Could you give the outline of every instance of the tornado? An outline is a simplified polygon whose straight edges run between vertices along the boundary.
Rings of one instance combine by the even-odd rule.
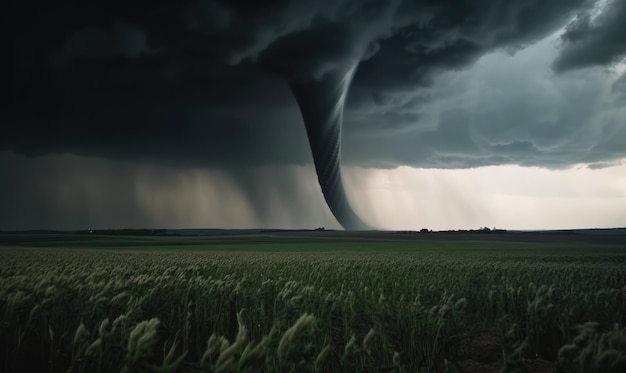
[[[361,230],[370,229],[353,210],[346,195],[341,174],[341,140],[344,104],[357,63],[343,68],[339,68],[329,71],[319,78],[293,79],[288,83],[298,103],[305,125],[319,183],[326,202],[338,222],[347,230]]]

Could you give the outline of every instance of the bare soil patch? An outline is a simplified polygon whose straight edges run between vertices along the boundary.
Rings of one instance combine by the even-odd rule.
[[[448,343],[447,350],[447,358],[455,365],[458,372],[465,373],[498,373],[502,371],[505,366],[504,356],[505,346],[503,340],[498,336],[488,332],[472,334],[463,334],[455,336]],[[524,359],[520,364],[518,371],[522,372],[537,373],[549,373],[556,372],[555,364],[541,359]]]

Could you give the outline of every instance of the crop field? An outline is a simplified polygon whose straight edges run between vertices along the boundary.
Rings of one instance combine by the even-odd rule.
[[[0,372],[382,372],[626,372],[626,250],[623,245],[576,242],[526,242],[375,239],[257,235],[217,237],[106,236],[86,235],[4,235],[0,235]]]

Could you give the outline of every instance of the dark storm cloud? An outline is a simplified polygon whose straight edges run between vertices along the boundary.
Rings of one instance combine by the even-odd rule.
[[[495,50],[518,51],[564,26],[573,16],[591,9],[592,0],[528,0],[511,2],[462,0],[448,1],[215,1],[205,0],[182,2],[160,0],[131,2],[116,1],[80,3],[58,2],[14,3],[2,19],[1,47],[13,57],[2,61],[2,69],[8,76],[2,88],[0,149],[33,155],[67,153],[181,165],[229,168],[277,164],[307,164],[311,158],[301,117],[286,80],[321,76],[327,71],[361,61],[353,81],[346,114],[345,153],[350,164],[392,167],[403,164],[431,167],[463,167],[503,163],[561,164],[582,161],[569,157],[577,150],[546,156],[544,150],[567,130],[546,131],[538,124],[520,132],[499,114],[483,122],[503,126],[485,134],[460,110],[433,116],[425,108],[442,100],[428,91],[442,72],[466,69],[481,57]],[[587,41],[620,41],[610,36],[615,24],[608,17],[601,28],[594,23],[568,39],[562,57],[567,56],[569,45]],[[515,126],[525,127],[529,121],[519,117]],[[608,149],[604,159],[614,157]],[[574,25],[565,34],[574,35]]]
[[[595,18],[591,9],[581,13],[567,26],[562,36],[563,48],[561,54],[555,62],[553,67],[559,72],[591,66],[604,66],[619,62],[626,57],[626,2],[619,0],[607,0],[604,7]]]
[[[131,58],[139,57],[142,53],[152,53],[147,44],[145,32],[121,21],[115,21],[109,30],[103,30],[96,28],[87,28],[79,30],[73,33],[68,37],[60,54],[53,58],[53,62],[60,64],[65,64],[70,61],[83,58],[87,59],[120,55]]]

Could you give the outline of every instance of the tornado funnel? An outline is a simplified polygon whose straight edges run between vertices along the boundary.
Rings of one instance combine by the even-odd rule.
[[[369,228],[358,216],[351,207],[346,195],[342,180],[340,167],[341,151],[341,139],[344,103],[355,68],[357,64],[333,70],[326,73],[320,78],[313,78],[300,80],[294,79],[290,81],[290,87],[299,105],[305,125],[318,179],[325,199],[331,211],[339,223],[347,230],[361,230]]]

